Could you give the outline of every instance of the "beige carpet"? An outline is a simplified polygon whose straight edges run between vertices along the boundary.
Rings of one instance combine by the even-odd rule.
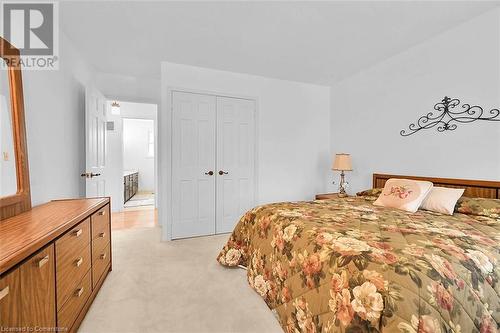
[[[126,332],[282,332],[277,321],[262,299],[247,284],[245,271],[241,269],[230,269],[222,267],[214,260],[229,235],[222,235],[181,240],[170,242],[160,242],[160,228],[155,228],[136,229],[113,231],[113,269],[95,300],[81,326],[79,332],[99,333]]]

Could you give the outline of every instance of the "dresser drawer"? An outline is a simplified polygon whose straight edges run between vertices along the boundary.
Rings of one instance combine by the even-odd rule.
[[[72,251],[78,253],[87,247],[90,242],[90,218],[88,218],[67,232],[60,238],[55,242],[56,246],[56,256],[59,258],[62,253],[66,253]]]
[[[0,332],[4,332],[3,328],[17,327],[21,327],[21,306],[20,275],[19,268],[17,268],[0,278]]]
[[[92,272],[92,280],[93,286],[94,288],[97,284],[99,280],[105,271],[107,267],[110,262],[110,244],[109,244],[101,251],[93,253]]]
[[[68,250],[65,252],[60,252],[56,246],[56,266],[57,288],[57,309],[60,309],[69,298],[77,285],[85,275],[91,269],[91,247],[89,243],[82,251],[76,248]]]
[[[109,205],[106,205],[99,210],[91,216],[92,239],[98,238],[103,233],[109,234],[110,228],[110,224]]]
[[[91,275],[90,270],[83,278],[72,290],[69,298],[62,308],[58,312],[58,328],[65,328],[69,330],[72,326],[86,302],[92,292]]]
[[[54,246],[51,242],[51,244],[33,255],[22,264],[19,267],[21,279],[21,293],[22,309],[21,313],[22,319],[22,326],[29,327],[54,327],[56,323],[56,318],[55,271],[55,255]]]
[[[109,229],[108,228],[107,230],[100,232],[95,239],[92,240],[92,261],[95,261],[96,259],[104,250],[109,243],[110,245],[110,238]]]

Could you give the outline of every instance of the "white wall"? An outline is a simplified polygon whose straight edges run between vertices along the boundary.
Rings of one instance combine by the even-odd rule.
[[[445,96],[459,98],[462,102],[480,105],[487,109],[500,108],[500,29],[499,10],[494,10],[480,16],[334,85],[331,90],[331,152],[347,152],[352,154],[354,171],[347,176],[351,184],[350,192],[371,187],[371,174],[375,172],[443,177],[500,180],[500,122],[479,122],[461,125],[453,132],[439,133],[435,129],[420,132],[409,137],[403,137],[398,133],[421,116],[433,110],[433,106]]]
[[[170,176],[167,172],[167,168],[170,163],[170,151],[171,115],[168,98],[168,88],[183,88],[257,98],[258,193],[257,198],[258,204],[279,201],[312,199],[315,194],[326,189],[331,159],[329,148],[329,127],[330,91],[327,87],[210,69],[162,62],[162,107],[159,115],[160,199],[160,222],[167,226],[164,230],[164,239],[169,239],[170,231],[170,223],[166,223],[170,191]]]
[[[114,121],[114,130],[106,132],[107,136],[106,145],[107,170],[108,174],[106,186],[107,195],[111,197],[112,204],[111,208],[113,212],[122,211],[123,209],[124,193],[123,178],[123,147],[122,132],[123,128],[121,115],[111,115],[111,105],[113,101],[107,101],[107,121]]]
[[[23,79],[28,151],[32,204],[37,205],[58,198],[72,198],[84,195],[85,191],[85,184],[80,175],[85,169],[84,115],[85,101],[85,85],[92,81],[94,70],[82,58],[71,42],[64,33],[60,31],[60,69],[56,71],[23,71]]]
[[[123,118],[146,119],[153,120],[156,127],[157,105],[153,104],[135,103],[130,102],[118,101],[120,105],[120,115],[112,115],[110,111],[112,101],[108,101],[107,114],[108,121],[114,121],[115,130],[107,132],[107,148],[108,168],[109,172],[112,176],[108,178],[108,183],[107,190],[114,203],[112,207],[112,211],[123,211],[123,172],[124,168],[123,159]],[[155,164],[154,169],[154,179],[157,179],[157,168]],[[155,136],[158,134],[155,127]]]
[[[155,187],[154,168],[154,149],[153,152],[153,156],[150,157],[148,147],[149,133],[151,132],[154,139],[154,120],[139,119],[123,118],[123,164],[124,170],[137,170],[139,174],[139,178],[138,191],[143,191],[154,192]]]

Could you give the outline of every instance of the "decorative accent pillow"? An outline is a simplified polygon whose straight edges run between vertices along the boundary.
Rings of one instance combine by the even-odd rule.
[[[424,200],[420,208],[426,210],[440,213],[449,215],[453,215],[455,206],[460,198],[463,194],[465,190],[461,189],[438,187],[433,187],[429,194]]]
[[[375,201],[379,196],[383,189],[379,188],[372,188],[374,189],[370,189],[359,192],[356,194],[358,197],[362,197],[364,199],[368,201]]]
[[[383,189],[381,188],[371,188],[373,189],[368,189],[363,191],[357,192],[356,196],[376,196],[378,197],[381,193]]]
[[[474,198],[465,197],[461,197],[458,201],[456,206],[455,211],[465,214],[484,216],[496,219],[500,219],[500,199]]]
[[[383,190],[378,199],[374,203],[374,205],[399,209],[414,213],[418,210],[424,200],[429,193],[433,186],[433,182],[402,179],[396,179],[392,178],[387,181]]]

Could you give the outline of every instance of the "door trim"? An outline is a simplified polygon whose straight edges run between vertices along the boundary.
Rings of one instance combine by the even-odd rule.
[[[166,165],[165,172],[160,172],[158,176],[158,188],[168,190],[162,191],[158,191],[158,217],[160,226],[162,226],[162,241],[172,241],[172,223],[173,221],[172,208],[173,185],[172,187],[173,176],[172,172],[173,168],[172,154],[173,116],[173,92],[180,92],[241,99],[254,101],[255,106],[254,131],[255,144],[254,147],[254,199],[256,205],[259,201],[259,149],[260,145],[259,128],[259,98],[242,94],[235,94],[222,92],[201,90],[182,87],[166,86],[167,93],[165,97],[162,93],[161,104],[167,106],[161,110],[164,112],[158,112],[158,128],[164,128],[164,131],[158,131],[158,165]]]

